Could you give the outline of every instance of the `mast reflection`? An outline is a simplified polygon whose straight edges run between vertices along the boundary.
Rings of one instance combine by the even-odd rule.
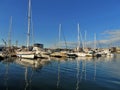
[[[79,63],[80,63],[78,59],[77,61],[77,73],[76,77],[77,77],[76,90],[80,90],[79,89],[80,77],[79,79],[80,75],[80,67]]]
[[[57,88],[59,88],[60,80],[60,61],[58,61],[58,73],[57,84]]]
[[[10,63],[14,62],[13,61],[13,58],[7,58],[3,60],[2,63],[5,64],[5,70],[4,79],[4,83],[6,90],[8,90],[8,83],[9,77],[8,79],[9,74],[8,76],[9,72],[9,67]]]
[[[50,63],[50,60],[47,59],[35,59],[35,60],[31,60],[31,59],[17,59],[15,61],[18,64],[25,68],[25,72],[24,75],[26,76],[24,78],[25,79],[25,86],[24,86],[24,90],[27,90],[27,89],[31,90],[32,89],[32,79],[35,71],[42,69],[43,66],[48,64]],[[31,69],[31,70],[28,70]],[[29,71],[30,71],[30,72]],[[28,74],[29,73],[29,74]]]
[[[8,75],[9,67],[9,63],[6,63],[5,67],[6,67],[5,74],[5,78],[4,78],[5,80],[4,85],[5,83],[6,90],[8,90]]]

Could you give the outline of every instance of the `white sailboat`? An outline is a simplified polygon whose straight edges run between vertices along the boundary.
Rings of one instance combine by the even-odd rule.
[[[86,55],[86,53],[82,52],[80,52],[80,27],[78,23],[78,41],[77,52],[75,54],[79,57],[85,57]]]
[[[67,57],[67,52],[63,50],[62,51],[60,50],[58,51],[53,52],[50,56],[53,57],[59,57],[59,58],[63,57]],[[58,48],[60,48],[60,44],[61,36],[61,24],[59,24],[59,40],[58,44],[59,44]]]
[[[16,51],[16,55],[21,58],[27,58],[34,59],[35,57],[35,52],[31,51],[29,51],[29,47],[30,39],[30,33],[31,19],[31,0],[29,0],[28,14],[28,26],[27,39],[27,49],[25,50],[20,51]]]
[[[35,57],[35,53],[31,51],[17,51],[16,54],[17,52],[17,57],[23,58],[34,59]]]

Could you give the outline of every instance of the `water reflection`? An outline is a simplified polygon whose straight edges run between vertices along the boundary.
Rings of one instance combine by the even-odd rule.
[[[117,81],[118,83],[120,79],[117,78],[120,76],[118,67],[120,64],[118,57],[115,58],[115,59],[112,57],[102,57],[98,58],[84,57],[80,57],[75,59],[67,58],[52,58],[51,60],[47,59],[37,59],[33,60],[29,59],[24,59],[14,58],[6,59],[0,62],[1,68],[2,69],[1,71],[0,78],[1,76],[4,81],[5,82],[0,83],[0,85],[4,85],[4,90],[13,90],[11,89],[15,87],[15,88],[19,89],[20,86],[22,89],[20,90],[36,90],[36,86],[38,90],[63,90],[88,90],[87,86],[88,87],[92,86],[92,90],[96,90],[96,87],[102,87],[106,90],[108,90],[103,87],[106,87],[105,85],[113,86],[118,85],[120,85],[115,82]],[[13,86],[12,87],[13,83],[18,82],[19,79],[21,83],[22,82],[18,88],[17,86]],[[13,77],[16,75],[17,75],[17,77]],[[116,58],[116,62],[114,62],[115,60]]]
[[[92,57],[80,57],[76,59],[77,60],[77,66],[80,69],[80,81],[82,81],[82,80],[86,80],[87,75],[86,72],[88,71],[86,70],[86,62],[91,61],[93,58]],[[79,64],[81,64],[79,65]],[[79,66],[79,67],[78,66]]]
[[[27,90],[28,85],[29,87],[28,76],[28,68],[26,66],[25,71],[25,90]]]
[[[96,59],[94,62],[94,80],[96,80]]]
[[[6,68],[5,73],[4,82],[5,80],[4,84],[6,88],[6,90],[8,90],[8,74],[9,68],[9,64],[8,62],[5,66],[5,70]]]
[[[60,61],[58,61],[58,72],[57,76],[58,74],[57,81],[57,88],[59,88],[60,80]]]
[[[23,67],[29,67],[33,69],[37,69],[36,70],[38,69],[42,69],[43,66],[49,64],[50,62],[50,60],[48,59],[33,59],[35,60],[29,59],[16,59],[15,62],[16,63],[22,66]]]
[[[63,58],[51,57],[50,60],[55,61],[61,62],[65,62],[69,60],[68,59],[63,57]]]
[[[5,65],[5,69],[4,80],[4,85],[6,90],[8,90],[8,86],[9,76],[8,78],[9,74],[9,69],[10,63],[14,62],[13,61],[13,58],[7,58],[5,59],[1,62]]]
[[[33,60],[29,59],[16,59],[15,62],[25,68],[25,89],[24,90],[30,89],[31,90],[32,86],[32,78],[34,74],[35,71],[42,69],[43,66],[49,64],[50,62],[50,60],[48,59],[37,59]],[[29,68],[33,68],[31,70],[31,72],[29,72],[30,75],[28,75],[28,71]]]
[[[86,60],[84,60],[82,61],[81,72],[81,76],[80,80],[83,80],[81,79],[86,80]],[[88,60],[90,60],[89,58]]]
[[[32,88],[32,79],[34,72],[34,70],[32,70],[30,74],[31,74],[29,79],[28,71],[28,67],[25,67],[25,86],[24,90],[28,90],[27,89],[31,90]]]
[[[84,60],[90,61],[94,58],[92,57],[77,57],[76,60],[81,60],[79,61]]]
[[[80,78],[79,71],[80,71],[79,68],[80,70],[79,62],[80,64],[79,60],[75,60],[77,61],[77,73],[76,77],[77,77],[76,90],[80,89],[79,88],[80,79],[79,76]]]
[[[42,67],[51,63],[52,62],[48,59],[34,59],[36,60],[27,59],[13,58],[8,58],[0,62],[5,66],[5,68],[3,67],[1,68],[5,69],[4,78],[4,84],[5,90],[9,90],[7,89],[11,90],[10,87],[11,89],[10,85],[13,83],[7,83],[10,81],[9,78],[10,76],[10,78],[12,77],[8,74],[10,73],[14,73],[11,71],[12,69],[9,71],[9,69],[13,64],[15,64],[23,68],[24,70],[24,82],[25,82],[24,86],[24,90],[29,90],[27,89],[31,90],[32,88],[32,80],[34,73],[34,72],[38,72],[36,71],[42,69]],[[10,65],[11,63],[12,65]]]
[[[77,77],[77,84],[76,84],[76,90],[78,90],[80,85],[79,84],[82,83],[83,81],[89,80],[89,74],[87,78],[87,73],[89,73],[89,68],[87,69],[87,67],[89,67],[90,63],[87,62],[91,62],[91,65],[93,64],[93,66],[90,67],[93,67],[94,69],[90,71],[93,71],[93,75],[90,76],[94,76],[92,77],[94,81],[96,80],[96,62],[97,62],[98,58],[92,58],[92,57],[80,57],[76,59],[77,60],[77,65],[76,66],[77,66],[77,74],[76,77]],[[86,64],[88,63],[89,65]]]

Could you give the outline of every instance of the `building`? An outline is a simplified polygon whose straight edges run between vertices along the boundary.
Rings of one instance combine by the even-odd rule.
[[[44,48],[44,45],[42,44],[36,43],[35,42],[34,47]]]

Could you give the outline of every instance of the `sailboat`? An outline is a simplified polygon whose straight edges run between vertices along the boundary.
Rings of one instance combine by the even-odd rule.
[[[86,55],[86,53],[82,52],[80,52],[80,27],[78,23],[78,41],[77,52],[75,54],[79,57],[85,57]]]
[[[16,50],[16,55],[21,58],[25,58],[34,59],[35,57],[35,52],[29,50],[29,46],[30,38],[30,29],[31,25],[30,27],[31,23],[31,0],[29,0],[28,14],[28,26],[27,39],[27,49],[23,50],[20,50],[20,48],[17,52]]]
[[[63,58],[66,57],[67,57],[67,52],[63,50],[59,50],[58,48],[58,51],[57,48],[55,52],[54,52],[49,56],[54,57],[62,58],[63,56]],[[60,37],[61,33],[61,24],[59,24],[59,40],[58,45],[59,43],[60,44],[60,38],[62,37]],[[60,49],[60,46],[61,45],[59,45],[59,47]]]

